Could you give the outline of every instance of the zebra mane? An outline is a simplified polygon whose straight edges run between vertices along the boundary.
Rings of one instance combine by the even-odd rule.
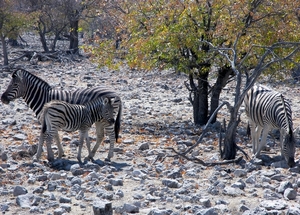
[[[52,86],[44,80],[43,79],[39,77],[24,69],[19,69],[15,71],[15,73],[14,71],[12,75],[17,72],[19,71],[22,72],[22,76],[25,77],[26,77],[32,81],[36,81],[40,83],[41,83],[42,86],[48,88],[49,90],[52,89]]]

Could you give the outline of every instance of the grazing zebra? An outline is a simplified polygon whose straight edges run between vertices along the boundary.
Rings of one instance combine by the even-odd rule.
[[[88,131],[93,124],[97,121],[101,121],[109,126],[114,124],[113,107],[113,101],[108,97],[100,97],[100,98],[87,102],[85,105],[73,104],[68,103],[64,101],[60,101],[54,100],[49,102],[44,105],[41,116],[42,128],[36,157],[38,161],[42,152],[42,148],[45,138],[46,138],[48,157],[47,157],[50,162],[54,160],[54,156],[51,147],[52,139],[58,134],[58,130],[70,131],[74,131],[79,130],[80,136],[79,146],[77,158],[81,164],[81,154],[84,138],[86,142],[89,154],[91,153],[90,148],[90,143],[88,135]]]
[[[257,157],[259,156],[262,149],[266,144],[266,140],[268,132],[273,128],[277,128],[280,129],[280,138],[281,154],[285,159],[290,167],[295,166],[294,156],[295,152],[295,141],[293,133],[292,113],[291,108],[289,104],[282,94],[281,94],[261,85],[254,85],[247,93],[244,100],[246,113],[248,117],[250,122],[252,143],[252,148],[253,154]],[[261,141],[258,140],[261,135]]]
[[[18,98],[22,97],[29,106],[35,113],[39,121],[41,122],[41,112],[44,104],[52,100],[58,100],[65,101],[72,104],[82,104],[100,97],[105,96],[116,99],[113,104],[114,108],[114,115],[115,121],[114,125],[106,126],[103,122],[99,121],[95,122],[96,127],[97,139],[96,144],[88,157],[92,160],[104,136],[104,127],[109,136],[110,144],[107,160],[110,160],[113,156],[114,143],[118,140],[121,122],[122,102],[118,95],[113,91],[105,87],[98,87],[79,89],[71,92],[52,88],[47,82],[27,71],[23,69],[18,69],[12,73],[12,78],[6,90],[1,97],[1,101],[6,104]],[[55,139],[58,149],[58,157],[61,158],[63,154],[63,150],[58,135]]]

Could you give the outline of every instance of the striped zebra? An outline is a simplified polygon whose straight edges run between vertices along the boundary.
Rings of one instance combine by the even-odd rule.
[[[266,140],[268,133],[272,128],[276,128],[280,129],[280,138],[281,154],[285,159],[290,167],[295,166],[294,156],[295,152],[295,141],[293,132],[292,113],[291,108],[289,104],[282,94],[281,94],[261,85],[254,85],[248,92],[245,97],[244,101],[246,113],[249,119],[251,131],[252,145],[252,150],[253,154],[257,157],[259,156],[262,149],[266,144]],[[260,136],[261,136],[261,140],[259,141]]]
[[[52,139],[58,135],[58,130],[70,131],[68,132],[79,130],[80,136],[79,146],[77,158],[80,163],[82,163],[81,158],[81,153],[84,140],[86,140],[86,142],[89,154],[91,153],[90,148],[90,143],[88,135],[88,131],[93,124],[97,121],[100,121],[107,126],[114,125],[114,120],[113,111],[114,109],[112,104],[114,99],[108,98],[103,96],[96,99],[88,102],[83,105],[75,104],[71,104],[64,101],[60,101],[54,100],[49,102],[44,105],[41,116],[42,126],[36,158],[39,160],[42,152],[42,147],[45,139],[46,139],[48,156],[47,157],[50,162],[54,161],[54,156],[51,147]]]
[[[109,89],[106,87],[97,87],[80,89],[73,91],[68,91],[55,89],[48,84],[47,82],[27,71],[23,69],[17,69],[12,74],[12,78],[6,90],[1,96],[1,100],[5,105],[18,98],[22,97],[30,108],[34,111],[39,121],[41,122],[41,112],[44,104],[52,100],[58,100],[65,101],[72,104],[82,104],[100,97],[105,96],[112,98],[119,98],[114,101],[114,115],[115,121],[114,125],[106,126],[100,120],[95,123],[96,127],[97,139],[96,144],[88,157],[92,160],[104,136],[104,127],[109,136],[110,143],[109,152],[106,160],[110,161],[113,156],[114,143],[118,140],[121,122],[122,104],[121,100],[115,91]],[[58,149],[58,157],[61,158],[64,154],[58,135],[55,139]]]

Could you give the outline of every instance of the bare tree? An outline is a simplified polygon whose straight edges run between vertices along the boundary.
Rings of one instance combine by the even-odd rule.
[[[225,126],[225,131],[224,135],[220,135],[220,150],[221,158],[225,160],[234,160],[236,157],[237,151],[240,150],[247,156],[245,152],[236,144],[236,135],[237,127],[240,121],[240,113],[239,111],[245,96],[249,89],[254,85],[261,73],[272,65],[277,63],[281,63],[287,61],[293,61],[293,57],[300,52],[300,42],[277,42],[270,46],[259,46],[253,45],[251,49],[246,56],[239,60],[237,56],[236,46],[239,36],[232,48],[222,48],[216,47],[211,43],[207,41],[202,41],[205,43],[210,45],[212,51],[217,52],[223,56],[230,64],[231,68],[235,75],[234,77],[235,85],[235,94],[233,103],[226,101],[219,105],[209,119],[206,126],[203,131],[196,144],[195,144],[182,153],[180,153],[172,149],[175,153],[182,156],[187,159],[195,161],[204,165],[209,165],[198,158],[191,158],[187,156],[193,149],[199,145],[208,129],[208,126],[211,122],[219,110],[224,106],[226,106],[230,114],[230,118],[227,126]],[[246,71],[243,74],[244,68],[244,64],[247,59],[256,49],[264,49],[264,53],[259,57],[258,64],[250,71]]]

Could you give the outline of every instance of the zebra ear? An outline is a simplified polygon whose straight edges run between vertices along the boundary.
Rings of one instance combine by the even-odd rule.
[[[105,105],[109,103],[109,98],[105,97],[103,101],[103,102]]]

